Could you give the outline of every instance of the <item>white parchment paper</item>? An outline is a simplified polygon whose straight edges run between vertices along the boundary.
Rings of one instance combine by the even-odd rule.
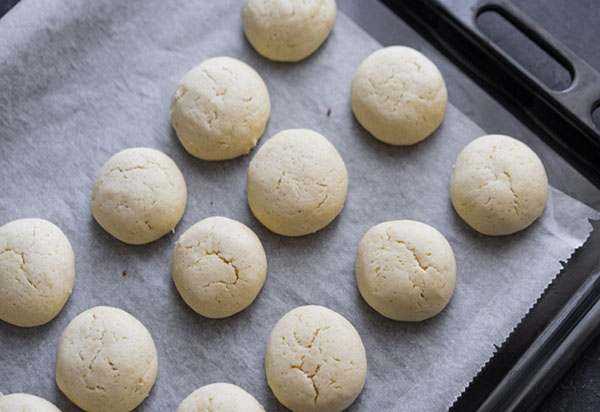
[[[452,210],[448,187],[452,165],[463,145],[485,133],[450,104],[443,124],[434,135],[413,147],[393,148],[370,137],[353,118],[349,102],[350,81],[359,62],[381,46],[341,14],[329,39],[313,56],[297,64],[272,63],[257,55],[242,35],[239,0],[176,0],[24,0],[0,21],[0,223],[23,217],[43,217],[57,224],[68,236],[76,253],[76,280],[73,294],[61,314],[51,324],[27,330],[0,322],[0,392],[30,392],[55,402],[64,412],[78,410],[57,389],[54,382],[55,349],[61,331],[76,314],[96,304],[121,307],[141,320],[153,335],[159,354],[159,378],[140,411],[172,411],[187,394],[203,385],[219,381],[233,382],[252,393],[270,411],[284,410],[267,387],[263,366],[265,345],[270,329],[285,312],[303,304],[324,304],[348,318],[357,327],[367,349],[369,370],[366,387],[350,411],[433,411],[446,409],[525,313],[576,247],[582,244],[592,229],[587,219],[597,217],[597,212],[553,189],[544,216],[530,228],[513,236],[495,238],[479,235],[465,225]],[[332,140],[347,164],[350,184],[346,205],[341,215],[325,230],[302,238],[284,238],[267,231],[250,213],[245,197],[245,171],[253,154],[230,161],[210,163],[191,158],[180,146],[169,123],[170,97],[180,76],[203,59],[221,55],[236,57],[250,64],[263,76],[272,97],[272,114],[261,144],[281,129],[302,127],[314,129]],[[445,311],[434,319],[416,324],[393,322],[378,315],[359,297],[354,278],[355,253],[360,238],[372,225],[391,219],[415,219],[435,226],[448,238],[457,257],[458,279],[453,299]],[[209,320],[196,315],[183,303],[172,283],[168,264],[176,237],[199,219],[220,214],[242,221],[258,233],[267,252],[269,267],[266,284],[255,302],[246,311],[226,320]],[[180,167],[188,184],[188,206],[176,232],[146,246],[127,246],[108,235],[92,219],[89,202],[97,171],[114,152],[134,146],[154,147],[170,155]]]

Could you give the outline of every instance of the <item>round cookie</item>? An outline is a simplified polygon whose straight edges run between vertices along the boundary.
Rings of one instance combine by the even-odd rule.
[[[181,402],[176,411],[177,412],[216,411],[231,412],[264,412],[265,410],[261,404],[250,394],[239,387],[235,385],[227,383],[215,383],[201,387],[193,392]]]
[[[544,167],[537,155],[527,146],[518,140],[502,135],[486,135],[474,140],[465,147],[458,156],[451,178],[450,191],[452,203],[456,211],[467,224],[480,233],[494,236],[512,234],[528,227],[543,213],[548,195],[548,182]]]
[[[335,148],[326,138],[316,132],[305,129],[290,129],[279,133],[267,141],[258,151],[250,163],[247,175],[247,193],[249,205],[256,218],[273,232],[287,236],[300,236],[316,232],[329,224],[342,210],[346,197],[348,185],[348,177],[344,162]]]
[[[171,116],[172,124],[181,143],[191,155],[204,160],[220,160],[231,159],[247,153],[254,147],[264,131],[270,114],[271,105],[266,85],[258,73],[247,64],[239,60],[227,57],[217,57],[206,60],[186,73],[177,86],[171,104]]]
[[[314,53],[327,38],[333,27],[336,14],[336,5],[335,0],[290,0],[286,1],[244,0],[242,6],[242,19],[244,31],[248,40],[259,54],[274,61],[295,62],[303,59]]]
[[[42,398],[33,395],[22,393],[14,393],[9,395],[4,396],[0,393],[0,412],[62,412],[54,404]]]
[[[39,326],[52,320],[61,311],[72,291],[75,276],[74,255],[70,242],[61,230],[52,223],[42,219],[20,219],[8,223],[0,228],[0,319],[16,326],[27,327]]]
[[[135,318],[126,312],[117,308],[100,306],[86,310],[75,317],[67,326],[60,337],[56,357],[56,382],[60,390],[74,403],[82,409],[89,412],[118,411],[130,411],[137,407],[148,395],[156,379],[158,365],[155,345],[147,329]]]
[[[347,408],[358,397],[365,383],[367,368],[365,348],[357,331],[344,317],[333,311],[321,306],[301,306],[287,313],[279,320],[269,335],[266,351],[265,365],[268,384],[279,401],[286,407],[294,412],[338,412]]]
[[[265,252],[259,239],[253,231],[240,222],[223,217],[210,217],[195,224],[183,233],[177,242],[172,256],[171,265],[172,276],[177,289],[185,302],[197,313],[208,318],[224,318],[239,312],[251,304],[264,284],[267,270],[267,262]]]
[[[351,103],[354,114],[361,125],[376,138],[391,145],[410,145],[425,139],[437,129],[444,117],[447,104],[447,90],[442,76],[435,64],[418,51],[408,47],[394,46],[378,50],[366,58],[357,69],[352,82],[351,91]]]
[[[137,245],[151,242],[165,235],[175,227],[183,215],[187,198],[186,185],[182,174],[173,160],[160,151],[148,148],[130,148],[115,154],[102,167],[97,178],[92,195],[91,204],[92,213],[98,224],[114,237],[125,243]]]
[[[419,222],[407,220],[401,220],[381,223],[371,228],[364,236],[359,244],[356,261],[356,275],[359,291],[367,303],[375,310],[387,318],[402,321],[421,321],[435,316],[445,308],[453,293],[456,280],[456,265],[453,251],[444,236],[431,226]]]

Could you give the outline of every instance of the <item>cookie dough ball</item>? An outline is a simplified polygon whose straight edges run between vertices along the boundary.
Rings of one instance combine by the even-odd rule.
[[[526,145],[515,139],[502,135],[487,135],[474,140],[465,147],[459,155],[452,173],[450,191],[452,203],[456,211],[467,224],[480,233],[494,236],[512,234],[528,227],[543,213],[548,195],[548,182],[544,167],[537,155]]]
[[[197,313],[208,318],[222,318],[230,316],[243,310],[253,302],[264,284],[267,270],[267,262],[265,252],[259,239],[253,231],[240,222],[223,217],[210,217],[197,223],[184,232],[177,242],[172,256],[171,267],[173,279],[177,289],[186,303]]]
[[[359,291],[367,303],[380,314],[390,319],[402,321],[421,321],[435,316],[445,308],[453,294],[456,278],[456,265],[452,249],[443,235],[431,226],[415,221],[401,220],[381,223],[371,228],[361,240],[358,249],[356,263],[356,275]]]
[[[106,162],[100,171],[93,191],[91,203],[92,213],[98,224],[114,237],[125,243],[137,245],[151,242],[165,235],[175,227],[183,215],[187,198],[186,185],[182,174],[173,160],[160,151],[147,148],[130,148],[117,153]]]
[[[278,0],[274,1],[258,0],[244,0],[242,6],[242,19],[244,31],[248,40],[258,53],[271,60],[289,62],[295,62],[310,56],[326,40],[333,27],[336,14],[336,5],[335,0]]]
[[[409,47],[393,46],[376,51],[364,60],[356,71],[351,85],[351,103],[353,111],[359,123],[376,138],[391,145],[411,145],[424,139],[434,132],[444,119],[447,103],[447,92],[444,80],[436,65],[421,53]]]
[[[0,412],[62,412],[54,404],[42,398],[33,395],[22,393],[16,393],[5,396],[0,395]]]
[[[270,114],[270,100],[266,85],[258,73],[244,62],[228,57],[217,57],[206,60],[188,72],[180,81],[171,102],[171,116],[172,124],[181,143],[190,154],[203,160],[220,160],[231,159],[247,153],[254,147],[264,131]]]
[[[366,353],[361,339],[355,328],[342,316],[331,310],[321,306],[303,306],[290,311],[279,320],[271,332],[267,342],[265,365],[268,384],[279,401],[286,407],[294,412],[338,412],[347,408],[358,397],[365,383],[367,368]]]
[[[116,308],[98,306],[82,312],[67,325],[59,340],[56,363],[56,381],[59,388],[70,400],[82,409],[89,412],[118,411],[126,412],[135,409],[148,395],[157,377],[157,352],[153,341],[147,329],[135,318],[126,312]]]
[[[216,383],[208,385],[202,387],[193,392],[181,402],[176,411],[177,412],[217,411],[230,412],[264,412],[265,410],[261,404],[250,394],[239,387],[235,385],[227,383]]]
[[[335,148],[325,137],[313,131],[305,129],[290,129],[279,133],[267,141],[259,150],[250,163],[247,175],[247,193],[249,205],[256,218],[273,232],[287,236],[300,236],[316,232],[329,224],[342,210],[346,197],[348,185],[348,177],[344,162]]]
[[[61,230],[53,224],[43,219],[19,219],[6,224],[0,228],[0,319],[16,326],[27,327],[39,326],[52,320],[61,311],[72,291],[75,276],[74,255],[70,242]]]

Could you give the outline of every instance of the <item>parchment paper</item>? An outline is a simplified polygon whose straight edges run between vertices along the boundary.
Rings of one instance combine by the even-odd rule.
[[[0,222],[23,217],[43,217],[57,224],[68,236],[76,253],[76,280],[73,294],[61,314],[48,325],[30,329],[19,328],[0,322],[0,392],[30,392],[55,402],[64,412],[77,410],[57,389],[54,382],[55,349],[61,331],[76,314],[97,304],[121,307],[141,320],[153,335],[159,354],[159,377],[150,396],[139,409],[146,411],[174,410],[183,398],[200,386],[219,381],[233,382],[252,393],[270,411],[284,410],[267,387],[263,365],[265,344],[270,329],[285,312],[303,304],[324,304],[348,318],[360,332],[367,350],[369,372],[366,387],[350,411],[433,411],[446,409],[525,313],[576,247],[583,243],[591,229],[588,219],[599,217],[596,211],[553,189],[544,216],[530,228],[513,236],[495,238],[479,235],[465,225],[452,210],[448,187],[452,165],[463,145],[485,133],[450,104],[443,124],[434,135],[413,147],[393,148],[370,137],[353,118],[349,102],[350,81],[359,62],[380,46],[340,13],[328,42],[310,58],[296,64],[272,63],[258,56],[242,36],[239,1],[163,0],[24,0],[0,21]],[[262,227],[247,208],[244,173],[253,154],[231,161],[210,163],[194,159],[183,150],[170,126],[169,101],[179,78],[198,62],[215,55],[231,55],[249,63],[263,76],[272,97],[272,114],[261,144],[276,132],[293,127],[311,128],[330,138],[341,154],[349,170],[349,193],[343,213],[323,231],[301,238],[281,238]],[[448,238],[457,257],[458,277],[455,294],[446,310],[432,320],[414,324],[394,322],[377,315],[360,297],[354,279],[355,251],[361,236],[374,224],[391,219],[415,219],[435,226]],[[217,214],[240,220],[258,232],[270,262],[266,284],[254,304],[235,317],[211,321],[195,314],[183,303],[171,281],[169,262],[176,237],[197,220]],[[188,206],[176,232],[146,246],[127,246],[108,235],[92,219],[89,202],[95,177],[102,164],[118,150],[136,146],[154,147],[170,155],[181,168],[188,185]]]

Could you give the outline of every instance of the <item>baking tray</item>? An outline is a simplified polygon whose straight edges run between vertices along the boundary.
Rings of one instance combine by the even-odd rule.
[[[508,1],[489,1],[463,0],[450,3],[439,0],[409,1],[383,0],[388,6],[490,92],[522,120],[533,129],[592,182],[598,186],[600,169],[600,135],[591,114],[600,97],[600,74]],[[600,247],[600,236],[595,223],[595,230],[586,244],[579,249],[525,317],[454,404],[451,410],[498,411],[531,410],[539,404],[599,332],[600,262],[597,251]],[[574,80],[572,85],[564,92],[556,92],[534,77],[512,57],[488,39],[476,24],[476,17],[486,10],[493,10],[499,13],[568,68]]]

